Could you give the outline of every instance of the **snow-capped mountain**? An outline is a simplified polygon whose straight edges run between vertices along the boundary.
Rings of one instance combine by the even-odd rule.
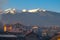
[[[22,12],[27,12],[34,13],[39,11],[40,12],[45,12],[47,10],[43,10],[38,8],[37,9],[33,9],[29,10],[23,9]]]
[[[44,25],[60,25],[60,13],[50,11],[46,10],[37,9],[27,10],[28,9],[18,10],[21,12],[17,12],[19,11],[15,9],[8,9],[4,11],[7,13],[3,13],[1,16],[1,20],[0,21],[2,21],[4,23],[10,23],[8,24],[13,23],[19,22],[22,23],[26,25],[41,25],[39,26]],[[13,12],[12,13],[12,11],[13,11]],[[13,15],[12,16],[12,14],[13,14]]]
[[[29,10],[26,9],[20,10],[20,13],[25,12],[33,13],[38,12],[45,12],[47,10],[43,10],[38,8],[37,9],[33,9]],[[9,8],[5,10],[4,11],[5,14],[9,13],[14,14],[17,12],[19,12],[14,8]]]
[[[10,8],[5,10],[4,9],[4,13],[8,14],[7,13],[15,14],[16,10],[15,8]]]

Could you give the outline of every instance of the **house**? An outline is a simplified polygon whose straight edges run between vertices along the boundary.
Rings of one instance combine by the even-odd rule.
[[[12,30],[12,25],[7,24],[5,25],[4,26],[4,32],[8,31],[8,32]]]
[[[28,33],[25,37],[25,40],[40,40],[39,36],[33,32]]]

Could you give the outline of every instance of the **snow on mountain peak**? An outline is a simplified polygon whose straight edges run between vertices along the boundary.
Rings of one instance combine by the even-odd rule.
[[[46,12],[46,10],[40,9],[42,10],[38,10],[41,12]]]
[[[40,12],[46,12],[46,10],[43,10],[39,8],[35,8],[37,9],[33,9],[27,10],[28,9],[19,10],[20,12],[18,13],[25,12],[33,13]],[[3,11],[5,14],[11,13],[12,14],[16,14],[14,13],[19,12],[14,8],[9,8]]]
[[[16,10],[15,8],[10,8],[3,11],[7,14],[8,13],[15,14]]]
[[[27,10],[25,9],[23,9],[22,12],[27,12]]]
[[[40,8],[36,9],[28,10],[28,12],[33,12],[31,13],[36,12],[39,10],[39,9]]]
[[[40,12],[46,12],[46,10],[44,10],[37,8],[38,9],[33,9],[29,10],[23,9],[22,12],[27,12],[34,13],[39,11]]]

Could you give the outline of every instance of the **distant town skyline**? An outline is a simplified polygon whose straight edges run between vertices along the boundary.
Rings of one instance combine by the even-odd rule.
[[[60,0],[7,0],[7,3],[2,6],[2,9],[12,8],[21,9],[19,10],[26,9],[33,9],[38,8],[45,9],[51,11],[53,11],[60,12]]]

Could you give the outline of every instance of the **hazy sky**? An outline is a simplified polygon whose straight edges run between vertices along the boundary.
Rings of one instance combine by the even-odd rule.
[[[7,3],[8,4],[6,4],[1,8],[5,9],[8,8],[12,8],[21,9],[19,10],[24,9],[32,9],[37,8],[46,9],[47,10],[60,12],[60,0],[8,0]]]

